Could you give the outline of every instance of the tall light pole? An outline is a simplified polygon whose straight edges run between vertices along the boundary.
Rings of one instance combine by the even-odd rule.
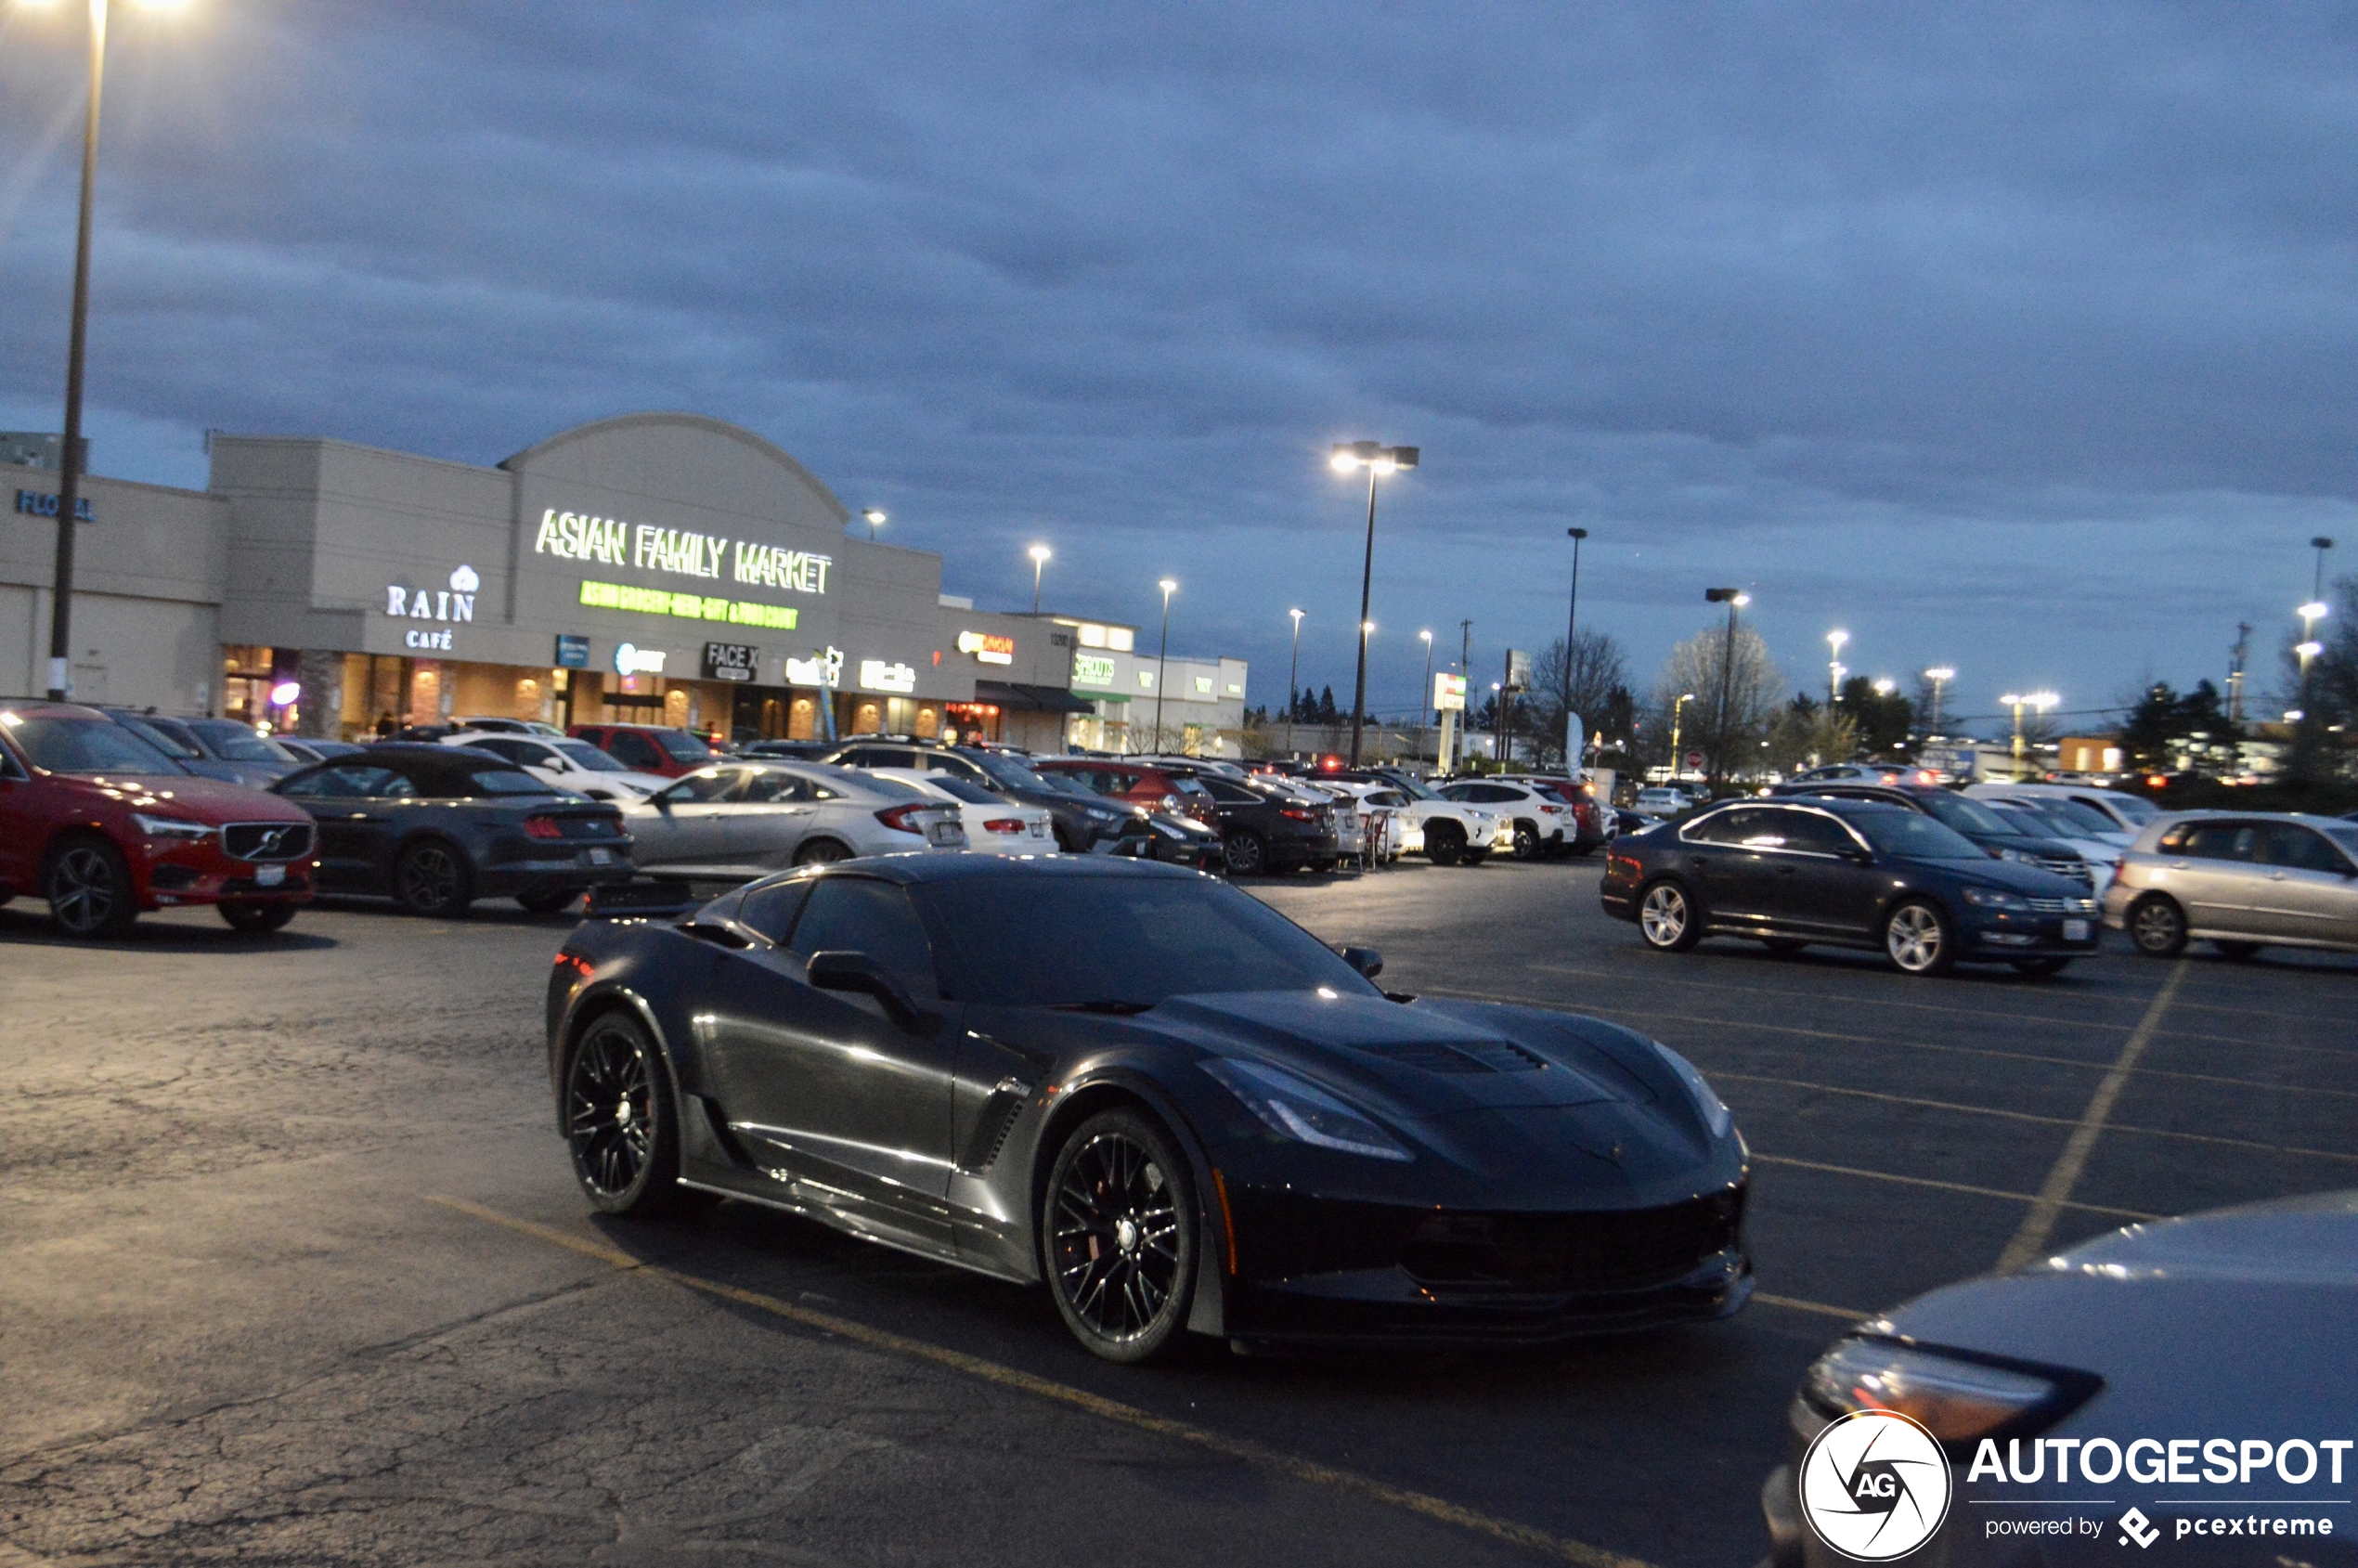
[[[2323,596],[2323,575],[2326,553],[2333,548],[2335,542],[2331,538],[2320,536],[2313,538],[2310,543],[2316,555],[2315,568],[2313,577],[2313,601],[2321,601]]]
[[[1932,698],[1930,720],[1927,729],[1927,735],[1939,734],[1940,704],[1945,684],[1954,678],[1955,672],[1952,667],[1942,666],[1930,668],[1924,671],[1925,679],[1932,682]]]
[[[871,507],[863,510],[862,515],[869,525],[871,541],[875,542],[878,529],[887,521],[887,515],[882,509]]]
[[[1712,764],[1706,774],[1706,787],[1717,787],[1726,765],[1726,749],[1729,739],[1730,698],[1732,680],[1732,657],[1740,608],[1749,603],[1749,596],[1735,588],[1706,589],[1706,603],[1723,603],[1728,605],[1729,622],[1723,652],[1723,671]]]
[[[1361,759],[1361,739],[1365,718],[1367,663],[1367,627],[1370,609],[1373,539],[1378,477],[1419,465],[1420,448],[1410,447],[1385,447],[1371,440],[1334,445],[1329,464],[1339,473],[1349,473],[1364,466],[1368,475],[1367,527],[1359,621],[1362,627],[1353,713],[1351,763],[1355,770]]]
[[[1471,692],[1471,672],[1470,656],[1471,622],[1470,618],[1461,620],[1461,655],[1458,667],[1461,676],[1467,680],[1469,700]],[[1471,711],[1468,708],[1461,717],[1457,727],[1457,740],[1453,750],[1458,754],[1451,758],[1451,766],[1445,771],[1452,773],[1456,772],[1456,762],[1464,753],[1466,746],[1465,729]]]
[[[1678,783],[1683,771],[1679,748],[1683,705],[1696,699],[1697,693],[1686,693],[1677,697],[1674,703],[1674,717],[1671,739],[1671,780],[1673,784]]]
[[[1168,633],[1170,603],[1172,595],[1179,585],[1175,580],[1167,577],[1158,581],[1162,596],[1161,641],[1156,684],[1156,719],[1153,750],[1159,754],[1162,746],[1163,697],[1167,673]]]
[[[2049,691],[2040,691],[2028,693],[2004,693],[1999,699],[2013,709],[2012,756],[2017,781],[2026,776],[2026,744],[2023,727],[2023,714],[2026,707],[2034,708],[2042,714],[2060,701],[2059,695]]]
[[[1425,645],[1426,657],[1420,725],[1430,738],[1434,710],[1432,706],[1433,696],[1432,679],[1433,633],[1429,629],[1423,629],[1418,634]],[[1419,756],[1421,761],[1421,744]]]
[[[1292,620],[1292,649],[1289,667],[1286,733],[1286,748],[1289,756],[1292,750],[1294,718],[1298,703],[1298,688],[1297,684],[1300,632],[1304,612],[1298,607],[1288,611]]]
[[[1035,543],[1029,548],[1028,554],[1035,567],[1034,616],[1038,616],[1041,607],[1042,578],[1045,564],[1053,556],[1050,548],[1043,544]]]
[[[1844,667],[1839,663],[1840,651],[1849,639],[1849,634],[1845,630],[1837,629],[1828,633],[1826,637],[1831,652],[1829,669],[1829,706],[1839,701],[1839,688]]]

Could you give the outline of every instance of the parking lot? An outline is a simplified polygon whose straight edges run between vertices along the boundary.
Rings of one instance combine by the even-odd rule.
[[[1,1563],[239,1560],[357,1562],[1198,1562],[1223,1558],[1324,1562],[1751,1563],[1766,1549],[1756,1503],[1798,1373],[1852,1315],[2139,1218],[2358,1183],[2358,961],[2335,956],[2144,961],[2122,944],[2052,980],[1999,970],[1911,981],[1860,953],[1769,953],[1725,940],[1662,957],[1597,907],[1598,862],[1484,865],[1245,884],[1325,939],[1380,947],[1388,987],[1582,1009],[1644,1030],[1693,1058],[1734,1108],[1756,1157],[1750,1226],[1761,1292],[1736,1321],[1535,1356],[1264,1361],[1207,1346],[1173,1367],[1130,1371],[1096,1362],[1069,1339],[1045,1299],[735,1205],[672,1227],[591,1222],[550,1124],[539,1022],[546,966],[567,924],[490,904],[459,925],[407,919],[359,902],[312,909],[278,939],[239,938],[204,911],[145,918],[123,944],[62,944],[22,902],[0,912],[12,1095],[0,1111]]]

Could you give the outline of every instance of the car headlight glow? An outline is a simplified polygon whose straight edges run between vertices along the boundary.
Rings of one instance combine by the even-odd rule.
[[[1962,892],[1965,901],[1976,907],[2016,912],[2028,911],[2029,905],[2026,898],[2007,890],[1976,885],[1967,885]]]
[[[1804,1402],[1830,1419],[1868,1408],[1893,1411],[1919,1421],[1944,1444],[1967,1443],[2003,1430],[2042,1430],[2092,1395],[2102,1381],[2084,1373],[1976,1359],[1884,1339],[1854,1336],[1836,1343],[1809,1368],[1799,1390]]]
[[[1653,1047],[1680,1079],[1693,1101],[1697,1110],[1715,1138],[1725,1137],[1732,1127],[1732,1111],[1719,1097],[1693,1064],[1678,1053],[1658,1042],[1652,1042]]]
[[[184,820],[134,813],[134,821],[148,838],[186,841],[194,841],[211,837],[215,830],[211,825]]]
[[[1279,1135],[1310,1145],[1391,1160],[1408,1161],[1414,1156],[1375,1122],[1326,1090],[1275,1068],[1237,1058],[1211,1058],[1198,1064]]]

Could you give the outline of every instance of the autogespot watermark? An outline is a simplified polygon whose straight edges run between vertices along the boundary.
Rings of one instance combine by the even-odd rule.
[[[2326,1495],[2345,1486],[2345,1463],[2358,1439],[2094,1438],[2034,1439],[1980,1440],[1964,1479],[1968,1488],[1984,1483],[2079,1490],[2117,1484],[2196,1494],[2141,1497],[2118,1515],[1983,1516],[1980,1532],[1988,1539],[2068,1537],[2144,1551],[2165,1540],[2212,1543],[2226,1536],[2274,1541],[2335,1536],[2338,1520],[2330,1510],[2352,1508],[2351,1497]],[[2118,1507],[2125,1498],[1968,1497],[1963,1501],[1975,1508]],[[2253,1497],[2248,1487],[2272,1495]]]
[[[1855,1411],[1827,1425],[1810,1445],[1802,1465],[1797,1486],[1803,1515],[1820,1540],[1845,1558],[1866,1562],[1892,1562],[1914,1552],[1935,1535],[1948,1515],[1953,1493],[1950,1465],[1930,1431],[1908,1417],[1881,1411]]]

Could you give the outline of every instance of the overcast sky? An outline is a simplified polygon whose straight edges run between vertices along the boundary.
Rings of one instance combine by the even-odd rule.
[[[345,4],[197,0],[170,19],[115,6],[97,234],[88,419],[98,473],[201,486],[202,430],[313,434],[489,464],[575,422],[641,408],[690,408],[749,426],[797,455],[852,507],[885,506],[894,538],[946,555],[946,587],[992,607],[1029,607],[1029,543],[1049,542],[1051,604],[1153,625],[1159,576],[1174,576],[1173,650],[1250,657],[1255,701],[1283,699],[1289,605],[1303,608],[1302,679],[1349,695],[1365,493],[1324,466],[1329,443],[1361,437],[1421,446],[1425,466],[1385,486],[1378,516],[1372,701],[1412,709],[1429,627],[1450,658],[1470,618],[1477,678],[1564,630],[1572,525],[1587,527],[1579,614],[1627,644],[1640,684],[1706,619],[1705,586],[1740,584],[1790,681],[1823,689],[1827,628],[1848,629],[1847,664],[1870,676],[1954,664],[1960,712],[2033,683],[2096,707],[2142,677],[2221,679],[2241,618],[2271,672],[2324,532],[2357,570],[2358,15],[2345,7],[1344,6]],[[0,427],[58,428],[80,118],[80,6],[0,6]]]

